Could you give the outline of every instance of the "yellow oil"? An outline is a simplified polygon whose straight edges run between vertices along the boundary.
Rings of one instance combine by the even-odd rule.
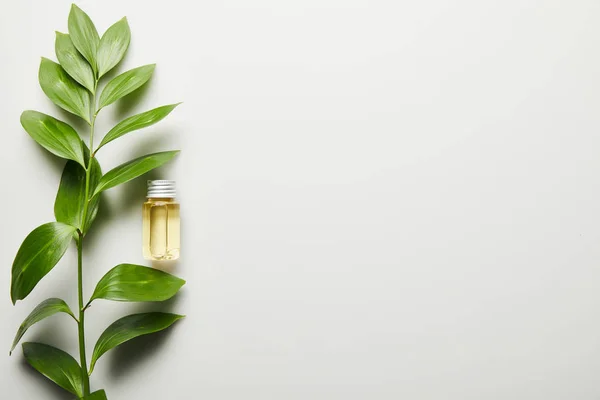
[[[180,205],[172,198],[150,198],[143,204],[143,254],[145,259],[158,261],[165,260],[174,260],[179,258],[180,252]]]

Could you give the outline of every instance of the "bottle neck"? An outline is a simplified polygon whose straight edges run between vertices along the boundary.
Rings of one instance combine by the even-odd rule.
[[[176,202],[176,201],[175,197],[147,197],[147,201],[150,202]]]

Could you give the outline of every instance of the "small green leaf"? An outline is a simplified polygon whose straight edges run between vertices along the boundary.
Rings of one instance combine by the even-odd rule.
[[[51,346],[40,343],[31,343],[23,343],[23,350],[25,358],[32,367],[64,389],[79,397],[83,396],[82,376],[80,367],[76,360],[66,352]]]
[[[84,164],[83,143],[76,131],[69,125],[48,115],[35,111],[29,110],[22,113],[20,121],[23,127],[34,140],[43,147],[52,153],[60,157],[75,161],[83,166]]]
[[[58,106],[69,112],[79,116],[90,124],[90,96],[86,89],[73,80],[60,65],[46,58],[42,58],[39,70],[39,79],[40,85],[45,94]]]
[[[98,283],[91,298],[90,302],[96,299],[104,299],[116,301],[146,302],[157,301],[164,301],[174,296],[185,283],[185,281],[168,273],[152,268],[130,264],[120,264],[109,271]]]
[[[131,339],[144,335],[157,332],[166,329],[179,319],[183,318],[183,316],[174,314],[157,312],[146,313],[130,315],[122,318],[113,323],[103,332],[95,346],[90,367],[90,374],[91,374],[98,359],[108,351]]]
[[[64,33],[56,32],[55,51],[57,57],[60,64],[67,73],[76,81],[87,89],[93,94],[95,91],[95,82],[94,73],[91,67],[85,59],[81,55],[73,44],[69,35]]]
[[[81,221],[83,209],[85,202],[85,187],[86,171],[79,164],[69,161],[64,168],[54,206],[54,213],[57,221],[65,223],[80,229],[84,233],[88,231],[97,214],[100,200],[99,196],[93,198],[89,203],[85,226],[83,226]],[[95,156],[91,163],[89,190],[88,196],[93,193],[102,175],[100,166]]]
[[[99,110],[111,104],[117,100],[129,94],[140,87],[149,80],[155,68],[155,64],[151,64],[127,71],[108,82],[101,94],[99,104]]]
[[[108,400],[106,394],[104,390],[99,390],[89,395],[84,397],[83,400]]]
[[[143,156],[123,164],[107,172],[100,180],[94,192],[93,197],[103,191],[133,179],[141,175],[164,164],[173,158],[180,151],[166,151]]]
[[[160,121],[170,114],[171,111],[181,103],[163,106],[162,106],[140,114],[127,118],[119,123],[106,134],[102,140],[96,151],[108,143],[130,132],[150,126]]]
[[[18,251],[12,266],[11,298],[14,305],[17,301],[25,298],[48,272],[54,268],[65,252],[71,240],[76,228],[67,224],[56,222],[51,222],[42,225],[33,230],[25,239]]]
[[[96,55],[100,40],[99,35],[91,19],[87,14],[74,4],[73,3],[68,19],[68,28],[71,39],[74,45],[83,56],[90,64],[93,70],[96,71]]]
[[[129,46],[131,34],[127,20],[125,17],[114,24],[105,32],[100,41],[97,56],[98,72],[98,76],[101,77],[119,63],[124,56]]]
[[[28,329],[35,324],[48,317],[61,312],[68,314],[75,319],[74,315],[64,300],[57,298],[51,298],[44,301],[37,306],[23,322],[20,326],[13,342],[10,352],[12,355],[12,352]]]

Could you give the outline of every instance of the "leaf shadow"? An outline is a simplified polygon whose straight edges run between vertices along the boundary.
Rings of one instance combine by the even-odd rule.
[[[120,120],[126,117],[131,116],[133,110],[136,105],[140,103],[142,99],[146,96],[151,88],[153,79],[149,78],[151,79],[139,88],[126,96],[118,100],[115,104],[115,116]]]
[[[142,205],[146,201],[147,185],[147,181],[159,179],[158,171],[153,170],[125,184],[122,189],[120,196],[119,207],[119,213],[127,213],[134,208],[140,208],[140,214]]]
[[[41,387],[42,385],[45,395],[44,399],[57,400],[73,400],[73,395],[61,388],[38,372],[32,367],[28,363],[24,357],[21,357],[19,364],[19,366],[23,373],[29,375],[34,380],[38,382]]]
[[[65,122],[77,131],[82,139],[83,140],[89,137],[90,126],[81,118],[59,107],[54,106],[54,110],[58,115],[56,118],[64,122]]]
[[[75,321],[65,314],[60,316],[54,316],[45,320],[41,326],[36,326],[33,333],[26,332],[29,337],[25,337],[21,340],[21,344],[25,342],[30,342],[43,343],[54,346],[54,347],[65,350],[69,345],[68,340],[62,335],[58,335],[57,332],[61,332],[64,328],[66,324],[73,324],[73,330],[77,326]],[[75,358],[77,358],[77,354],[70,354]]]
[[[32,139],[32,147],[34,147],[36,152],[39,154],[39,158],[44,158],[52,170],[58,172],[58,180],[62,176],[62,172],[66,163],[66,160],[55,155],[51,153],[36,143]]]
[[[102,233],[106,228],[112,221],[112,217],[114,214],[114,208],[110,201],[109,203],[107,196],[102,192],[100,195],[100,201],[99,205],[98,212],[92,226],[88,231],[85,236],[85,240],[90,243],[90,247],[95,248],[97,247],[95,243],[97,242],[102,235]]]
[[[53,382],[42,375],[32,367],[29,364],[22,355],[21,351],[16,352],[20,346],[18,346],[13,353],[13,358],[19,353],[19,366],[23,373],[32,377],[32,379],[38,381],[44,392],[47,399],[56,400],[69,400],[73,399],[73,395],[58,386]],[[47,338],[55,339],[60,335],[56,335],[60,321],[55,319],[50,323],[45,323],[44,326],[36,330],[34,335],[21,342],[30,342],[45,343],[61,348],[64,343],[48,343]]]
[[[113,379],[122,379],[127,372],[147,362],[151,362],[154,357],[157,356],[161,349],[165,344],[178,324],[177,322],[174,325],[162,331],[155,333],[142,336],[128,341],[113,349],[109,362],[109,373]],[[153,312],[151,311],[171,312],[175,307],[179,300],[179,295],[167,301],[160,303],[143,303],[139,305],[134,313]]]

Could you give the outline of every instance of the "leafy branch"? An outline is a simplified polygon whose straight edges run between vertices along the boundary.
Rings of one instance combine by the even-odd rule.
[[[90,377],[98,360],[108,351],[133,338],[165,329],[183,317],[175,314],[155,312],[125,316],[109,326],[100,337],[92,354],[89,371],[86,354],[85,317],[91,302],[101,299],[128,302],[155,302],[167,300],[177,294],[186,281],[167,273],[140,265],[120,264],[112,269],[100,280],[88,301],[84,303],[83,272],[83,254],[85,238],[97,215],[102,192],[136,178],[170,161],[179,151],[168,151],[145,155],[125,163],[103,174],[96,155],[102,147],[126,134],[153,125],[166,117],[178,104],[165,105],[127,118],[117,124],[105,135],[98,146],[94,148],[95,125],[97,117],[102,110],[144,85],[151,77],[155,68],[154,64],[142,66],[125,72],[109,80],[99,94],[98,87],[106,74],[119,64],[128,49],[131,35],[127,19],[123,18],[110,27],[101,37],[87,14],[73,4],[68,19],[68,34],[56,32],[55,50],[58,63],[42,57],[39,70],[39,82],[44,93],[59,107],[83,119],[89,125],[89,144],[85,144],[76,130],[67,123],[37,111],[28,110],[21,114],[21,123],[26,132],[40,145],[53,154],[66,160],[54,206],[55,222],[48,222],[36,228],[26,237],[18,251],[12,266],[11,297],[13,304],[27,297],[38,284],[58,263],[73,240],[77,243],[77,281],[78,303],[77,313],[73,312],[64,300],[53,297],[40,303],[21,324],[11,347],[11,354],[28,329],[35,324],[58,313],[68,314],[78,327],[79,363],[68,353],[47,344],[26,342],[22,345],[25,358],[32,367],[61,387],[81,399],[90,400],[107,400],[106,393],[102,390],[90,393]]]

